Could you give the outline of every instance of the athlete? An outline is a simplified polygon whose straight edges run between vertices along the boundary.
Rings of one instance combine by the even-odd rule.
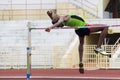
[[[79,55],[79,60],[80,58],[79,67],[79,71],[80,73],[84,73],[83,60],[82,62],[83,55],[83,51],[84,39],[86,35],[90,35],[90,33],[101,31],[100,37],[99,38],[98,43],[95,50],[93,50],[97,53],[101,53],[103,55],[108,55],[101,47],[103,41],[107,34],[108,30],[108,26],[103,24],[97,24],[87,25],[87,24],[84,19],[76,15],[67,15],[61,16],[57,14],[52,12],[53,11],[47,11],[48,16],[51,18],[53,25],[46,28],[45,31],[50,32],[50,30],[58,27],[62,27],[67,26],[71,28],[74,28],[77,35],[78,35],[79,39],[79,49],[78,47]]]

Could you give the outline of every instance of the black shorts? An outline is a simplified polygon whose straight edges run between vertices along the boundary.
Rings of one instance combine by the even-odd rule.
[[[90,34],[90,30],[87,28],[80,28],[76,30],[75,29],[76,34],[81,37],[86,36],[84,35],[89,35]]]

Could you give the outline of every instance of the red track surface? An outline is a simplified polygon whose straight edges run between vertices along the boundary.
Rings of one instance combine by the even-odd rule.
[[[78,70],[76,69],[61,69],[63,70],[59,69],[59,70],[52,69],[50,70],[33,70],[31,71],[32,75],[31,73],[31,79],[29,80],[120,80],[120,70],[86,70],[84,74],[80,74]],[[0,70],[0,80],[27,80],[26,77],[26,70]]]

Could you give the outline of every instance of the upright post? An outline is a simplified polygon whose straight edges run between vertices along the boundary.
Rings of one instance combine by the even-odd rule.
[[[26,73],[27,80],[29,80],[31,75],[31,27],[30,29],[31,25],[29,21],[27,26],[28,28],[28,41],[27,54],[27,75]]]

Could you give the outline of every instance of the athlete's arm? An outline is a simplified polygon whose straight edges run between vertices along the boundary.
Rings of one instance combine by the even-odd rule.
[[[64,23],[64,17],[60,17],[60,18],[57,23],[56,23],[49,27],[45,29],[45,31],[50,32],[50,30],[60,26],[62,23],[63,21]]]

